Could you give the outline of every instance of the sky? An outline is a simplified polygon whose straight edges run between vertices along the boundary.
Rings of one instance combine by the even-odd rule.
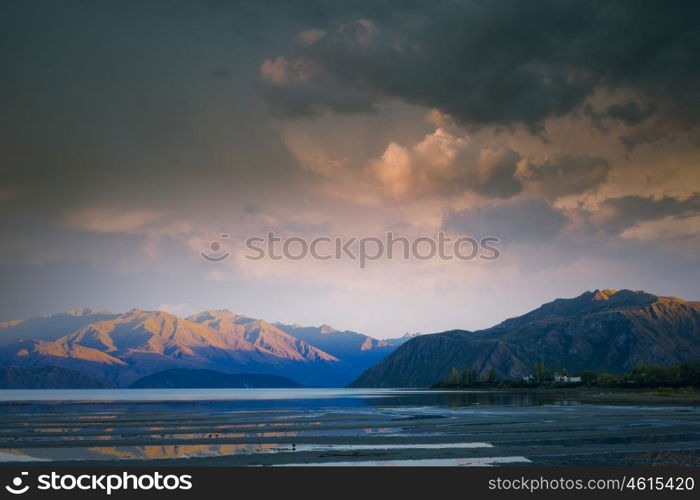
[[[384,339],[414,332],[485,328],[559,297],[573,297],[587,290],[628,288],[700,301],[700,35],[698,2],[496,1],[194,1],[0,1],[0,317],[1,321],[85,307],[101,310],[160,309],[182,315],[219,307],[270,321],[351,329]],[[452,237],[498,237],[498,260],[377,258],[362,268],[353,259],[250,259],[245,240],[271,233],[281,238],[384,238],[388,232],[411,241],[444,232]],[[230,256],[217,263],[203,258],[201,253]]]

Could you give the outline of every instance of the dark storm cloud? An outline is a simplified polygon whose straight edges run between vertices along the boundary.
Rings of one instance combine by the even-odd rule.
[[[650,102],[659,103],[654,113],[659,118],[673,116],[671,129],[684,129],[698,125],[700,104],[700,64],[696,64],[700,46],[700,32],[697,28],[700,6],[697,2],[498,1],[475,0],[471,1],[384,2],[370,8],[337,12],[329,23],[310,27],[327,31],[319,41],[284,54],[290,60],[302,60],[314,66],[304,82],[289,84],[263,80],[263,91],[279,114],[313,114],[324,108],[342,112],[370,111],[381,98],[394,97],[449,113],[464,124],[485,125],[510,125],[519,123],[535,129],[548,117],[565,115],[577,109],[598,88],[632,94],[640,103],[631,105],[628,97],[602,111],[609,117],[628,123],[640,122],[652,107]],[[304,84],[313,89],[328,86],[322,93],[299,91]],[[348,100],[328,99],[329,94],[340,96],[347,92]]]
[[[290,61],[284,57],[279,57],[273,60],[266,60],[262,66],[262,80],[259,86],[267,101],[273,115],[283,118],[291,118],[301,116],[314,116],[326,109],[342,113],[364,112],[371,113],[377,112],[375,93],[370,89],[355,83],[345,82],[314,64],[296,60]]]
[[[517,170],[517,162],[522,158],[519,154],[510,150],[500,152],[489,160],[489,175],[484,178],[480,185],[475,186],[475,191],[490,197],[501,198],[508,198],[519,194],[522,190],[522,185],[519,180],[514,177]]]
[[[541,163],[528,163],[523,176],[523,180],[530,182],[534,191],[546,198],[552,200],[558,197],[574,194],[579,194],[597,187],[606,181],[610,168],[609,163],[600,157],[580,156],[573,156],[562,154],[557,154]]]
[[[601,110],[596,110],[591,104],[584,106],[584,114],[592,119],[600,128],[605,129],[609,120],[618,121],[631,126],[639,124],[651,116],[657,109],[653,102],[642,102],[634,100],[627,101],[623,101],[609,105]]]
[[[680,199],[673,197],[654,198],[635,195],[613,198],[604,201],[597,212],[593,214],[593,219],[603,228],[611,232],[620,232],[640,222],[661,219],[668,217],[676,217],[680,218],[700,214],[700,193],[696,193],[685,199]]]
[[[629,102],[618,103],[608,106],[606,113],[608,117],[619,120],[629,125],[635,125],[641,122],[651,115],[655,111],[655,107],[650,103],[643,104],[633,101],[627,101]]]
[[[231,78],[231,73],[228,69],[224,68],[218,68],[211,71],[210,76],[215,79],[221,79],[226,80]]]
[[[285,44],[275,45],[276,37],[287,39],[303,24],[248,3],[221,10],[196,2],[171,1],[167,2],[38,2],[29,0],[25,2],[3,2],[0,11],[0,51],[3,55],[3,73],[0,79],[0,97],[3,109],[0,115],[0,202],[9,197],[13,211],[38,213],[47,217],[60,217],[65,207],[85,204],[130,205],[163,207],[219,199],[244,185],[256,185],[261,177],[284,177],[290,160],[277,132],[260,118],[266,108],[254,88],[259,64],[269,50],[279,50]],[[243,39],[235,28],[243,15],[269,22],[265,48]]]
[[[443,229],[456,232],[481,236],[493,236],[510,241],[535,241],[539,239],[550,239],[558,234],[565,226],[567,222],[567,217],[542,200],[528,198],[515,200],[496,205],[481,206],[461,211],[449,210],[443,218]]]

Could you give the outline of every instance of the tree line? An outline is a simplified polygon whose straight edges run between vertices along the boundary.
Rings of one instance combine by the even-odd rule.
[[[585,386],[590,387],[617,388],[700,387],[700,362],[690,362],[668,367],[647,364],[640,362],[629,372],[620,374],[598,373],[591,371],[583,371],[571,375],[581,378],[576,382],[563,382],[560,378],[569,376],[569,372],[565,369],[552,370],[547,368],[542,360],[533,365],[530,373],[518,380],[499,379],[493,368],[479,376],[479,370],[475,368],[460,370],[455,367],[451,369],[448,379],[434,384],[432,388],[495,388]]]

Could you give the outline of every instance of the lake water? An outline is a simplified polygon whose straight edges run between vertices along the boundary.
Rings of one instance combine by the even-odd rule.
[[[393,389],[349,389],[343,388],[327,389],[318,389],[121,389],[41,390],[0,390],[0,402],[5,404],[34,402],[75,403],[97,402],[104,403],[189,402],[205,401],[216,402],[231,402],[234,406],[245,407],[274,406],[279,405],[322,406],[329,404],[354,406],[391,404],[405,407],[418,405],[445,406],[484,404],[490,404],[502,406],[521,405],[525,406],[545,404],[553,399],[545,394],[537,393],[494,391],[448,391]]]
[[[0,390],[0,401],[11,402],[38,401],[101,401],[130,402],[153,401],[204,401],[208,400],[221,401],[294,400],[342,398],[366,398],[396,395],[417,394],[434,394],[436,391],[422,391],[371,389],[349,389],[339,388],[337,389],[92,389],[70,390]]]
[[[96,465],[137,464],[258,466],[262,465],[384,465],[473,466],[666,463],[700,465],[700,409],[689,407],[583,405],[572,398],[562,399],[553,393],[360,389],[220,389],[184,390],[117,389],[113,390],[0,390],[0,461],[7,463],[21,462],[88,463]]]

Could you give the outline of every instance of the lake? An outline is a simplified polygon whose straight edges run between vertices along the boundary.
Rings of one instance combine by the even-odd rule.
[[[113,465],[124,463],[135,464],[257,466],[332,465],[355,466],[387,465],[470,466],[700,464],[700,409],[692,406],[658,406],[585,404],[572,397],[563,398],[555,393],[512,391],[446,391],[371,389],[116,389],[108,390],[0,390],[0,461],[7,463],[34,463]]]

